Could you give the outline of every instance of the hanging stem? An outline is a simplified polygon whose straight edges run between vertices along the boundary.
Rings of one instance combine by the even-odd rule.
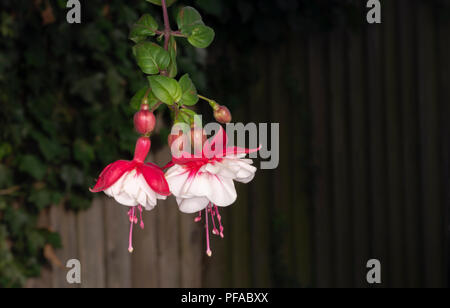
[[[167,52],[169,50],[169,46],[170,38],[173,34],[172,29],[171,31],[170,23],[167,6],[166,4],[166,0],[161,0],[162,10],[163,10],[164,28],[164,36],[165,40],[164,44],[164,48]],[[169,76],[167,71],[161,71],[161,75],[165,76]],[[175,106],[174,108],[176,112],[177,116],[178,114],[178,106]]]
[[[166,2],[166,0],[161,0],[162,7],[163,11],[164,24],[165,28],[164,34],[165,38],[165,42],[164,46],[165,50],[168,50],[168,47],[171,34],[172,31],[171,31],[169,18],[168,13]]]

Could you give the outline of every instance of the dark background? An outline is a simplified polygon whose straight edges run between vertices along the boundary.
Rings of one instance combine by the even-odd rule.
[[[280,166],[275,170],[260,170],[252,184],[238,186],[238,202],[224,211],[225,240],[213,239],[213,259],[205,257],[202,226],[193,224],[193,217],[181,214],[170,199],[146,216],[146,230],[136,233],[134,255],[127,254],[127,210],[104,198],[93,199],[88,190],[101,168],[116,159],[129,157],[137,136],[133,133],[129,100],[145,81],[131,55],[132,42],[127,39],[129,27],[146,11],[160,18],[159,8],[143,1],[82,1],[82,25],[68,25],[65,20],[65,1],[5,1],[0,6],[0,286],[66,287],[64,263],[74,257],[82,262],[82,287],[368,287],[366,262],[378,258],[382,265],[382,287],[448,287],[448,239],[450,119],[449,59],[450,1],[399,0],[382,2],[382,25],[367,25],[365,1],[285,0],[177,1],[195,6],[204,14],[205,22],[216,30],[216,41],[204,54],[180,42],[180,71],[190,73],[200,92],[230,107],[237,122],[280,123]],[[161,111],[159,135],[153,137],[152,160],[163,166],[170,158],[165,142],[169,125],[167,113]],[[208,106],[198,110],[212,118]]]

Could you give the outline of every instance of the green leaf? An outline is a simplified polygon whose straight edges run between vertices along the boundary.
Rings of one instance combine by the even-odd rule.
[[[158,75],[156,76],[149,76],[148,79],[153,92],[160,101],[169,105],[179,102],[182,96],[182,91],[180,86],[178,82],[174,79],[164,76]]]
[[[176,40],[172,35],[169,42],[169,51],[170,57],[171,59],[170,64],[168,69],[169,77],[173,78],[174,76],[175,78],[178,73],[178,68],[176,59],[177,55],[177,45]]]
[[[188,37],[188,41],[194,46],[198,48],[206,48],[213,42],[215,35],[215,33],[213,29],[209,27],[203,25],[199,25],[193,29],[192,34]]]
[[[151,3],[157,5],[161,6],[162,4],[161,5],[161,0],[146,0],[146,1]],[[166,3],[167,7],[170,7],[171,5],[177,1],[178,0],[166,0]]]
[[[195,86],[187,73],[180,78],[179,83],[182,90],[182,97],[180,101],[180,105],[191,106],[195,105],[198,101],[199,100]]]
[[[177,23],[179,28],[183,34],[190,35],[195,28],[195,27],[200,25],[204,25],[204,23],[200,14],[195,8],[187,6],[180,10],[180,11],[177,17]]]
[[[149,14],[145,14],[135,23],[131,29],[130,33],[129,38],[136,43],[138,43],[145,40],[148,36],[153,36],[155,35],[157,30],[158,30],[158,25],[154,18],[150,15]]]
[[[26,173],[30,175],[37,180],[42,180],[44,177],[46,173],[47,169],[45,165],[35,156],[31,155],[26,155],[22,157],[19,168],[20,171]]]
[[[161,71],[167,69],[170,63],[170,57],[169,53],[160,46],[154,43],[148,42],[142,42],[134,46],[134,52],[138,65],[144,73],[149,74],[157,74]]]

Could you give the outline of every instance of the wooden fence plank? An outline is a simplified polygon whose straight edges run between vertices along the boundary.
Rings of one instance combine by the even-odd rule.
[[[136,249],[131,258],[132,286],[135,288],[155,288],[159,286],[158,283],[159,279],[157,241],[158,243],[158,233],[157,224],[158,214],[156,210],[153,210],[149,212],[144,212],[143,220],[144,222],[144,230],[140,230],[140,228],[136,228],[134,235],[134,245]],[[154,161],[154,157],[151,153],[149,156],[149,161]],[[161,205],[159,202],[158,207]]]
[[[398,8],[399,42],[401,55],[400,60],[401,99],[403,120],[402,138],[403,140],[403,179],[405,187],[404,191],[405,239],[405,278],[407,287],[420,287],[422,284],[423,276],[421,273],[420,252],[421,248],[421,235],[419,218],[420,200],[419,146],[418,137],[418,124],[417,104],[414,62],[415,61],[414,42],[414,18],[410,0],[400,0]]]
[[[131,279],[131,255],[128,250],[130,221],[127,215],[129,208],[115,202],[112,198],[105,199],[104,209],[105,225],[106,272],[106,284],[108,288],[129,288],[132,286]],[[134,226],[134,233],[140,232],[139,225],[138,224]],[[135,252],[140,249],[133,241],[133,245]]]
[[[352,271],[352,242],[352,233],[351,226],[352,210],[350,200],[349,177],[349,161],[348,112],[348,100],[346,94],[346,68],[345,39],[345,33],[341,26],[330,34],[330,46],[334,46],[329,51],[330,73],[330,108],[332,151],[332,195],[334,206],[333,216],[334,220],[334,226],[336,257],[335,261],[337,286],[344,287],[351,287],[353,278]]]
[[[159,287],[175,288],[181,286],[181,275],[180,252],[180,230],[179,221],[181,213],[179,211],[177,203],[173,196],[164,201],[160,201],[160,204],[156,210],[157,216],[158,233],[159,273]],[[171,159],[170,150],[167,146],[155,154],[155,163],[161,166],[166,165]]]
[[[387,267],[389,271],[393,287],[401,287],[404,283],[403,277],[404,273],[403,267],[404,261],[404,248],[402,210],[403,212],[403,187],[401,179],[402,169],[402,163],[401,122],[398,89],[398,85],[397,46],[397,28],[395,10],[397,4],[393,1],[386,3],[383,26],[384,36],[384,49],[385,57],[384,68],[386,115],[387,164],[388,168],[387,177],[388,189],[389,229],[390,243]]]
[[[272,284],[271,280],[270,261],[271,252],[270,248],[271,242],[271,224],[269,211],[270,205],[270,200],[264,192],[270,191],[270,176],[271,170],[260,170],[258,165],[260,161],[255,161],[255,166],[259,169],[249,188],[250,192],[250,199],[249,208],[251,215],[251,248],[252,260],[251,264],[252,270],[252,286],[257,287],[270,287]],[[256,76],[257,79],[251,89],[249,112],[249,121],[256,123],[270,123],[268,108],[264,108],[268,90],[267,84],[269,79],[269,69],[265,64],[269,56],[267,51],[261,48],[252,60],[251,64],[252,66],[251,71],[258,72]]]
[[[249,187],[253,183],[245,184],[235,182],[235,185],[237,193],[237,199],[234,205],[229,208],[223,210],[230,211],[231,217],[231,229],[228,231],[233,239],[231,240],[232,246],[230,253],[231,253],[232,263],[232,282],[234,287],[247,288],[251,286],[252,275],[251,274],[251,269],[250,232],[251,232],[249,202],[253,202],[249,198]],[[233,112],[234,121],[237,123],[245,121],[246,115],[246,110],[244,106],[242,106]]]
[[[202,245],[203,241],[199,240],[202,238],[202,231],[201,224],[195,223],[194,220],[193,215],[188,215],[180,213],[180,246],[181,286],[183,288],[198,288],[202,287],[202,271],[203,253],[204,253]]]
[[[224,239],[213,239],[213,244],[214,246],[213,257],[207,257],[205,253],[206,249],[205,242],[204,219],[199,225],[199,228],[202,229],[200,233],[201,238],[200,241],[200,249],[199,251],[203,257],[202,287],[209,288],[229,288],[233,287],[233,278],[232,261],[233,249],[232,242],[233,238],[232,233],[232,212],[236,206],[236,203],[230,207],[221,210],[220,213],[222,217],[222,221],[224,228]]]
[[[329,134],[329,111],[327,103],[328,99],[327,86],[327,64],[326,57],[327,45],[324,37],[316,36],[312,33],[309,39],[309,95],[312,113],[312,148],[314,175],[312,180],[313,184],[314,224],[315,224],[314,249],[316,284],[319,287],[330,287],[334,285],[334,276],[333,263],[334,257],[333,248],[332,223],[331,218],[332,216],[331,189],[329,181],[330,177]]]
[[[232,238],[232,247],[231,251],[232,263],[232,276],[233,278],[232,282],[234,287],[243,288],[247,288],[251,286],[251,264],[250,253],[249,218],[249,212],[247,207],[248,201],[248,187],[240,183],[236,183],[236,187],[238,198],[235,204],[229,209],[231,214],[231,229],[228,231]]]
[[[417,25],[418,39],[417,43],[418,53],[418,75],[420,127],[422,184],[423,188],[422,210],[425,240],[424,245],[425,277],[426,287],[438,287],[443,285],[444,281],[443,238],[443,214],[441,192],[439,181],[440,168],[439,163],[440,159],[439,118],[439,112],[437,96],[437,72],[436,49],[435,14],[434,7],[428,2],[418,0],[417,11],[418,16]]]
[[[386,184],[386,157],[384,151],[386,147],[385,140],[385,125],[384,110],[383,87],[383,45],[380,25],[370,25],[367,30],[368,90],[366,96],[369,108],[369,118],[370,156],[370,204],[372,219],[372,241],[371,254],[372,258],[378,259],[383,264],[387,263],[389,236],[387,231]],[[388,273],[382,266],[382,277],[382,286],[387,286],[386,280],[389,280],[384,274]]]
[[[444,193],[443,197],[444,215],[446,218],[444,228],[444,232],[446,239],[446,246],[444,255],[447,261],[450,257],[450,186],[450,121],[447,120],[450,119],[450,88],[448,85],[450,78],[450,60],[448,56],[450,53],[450,42],[448,39],[448,33],[450,33],[450,20],[448,17],[450,13],[450,9],[447,5],[444,10],[439,11],[438,22],[439,66],[439,98],[441,111],[440,112],[441,115],[442,145],[442,184]],[[448,261],[446,263],[446,285],[448,286],[450,282],[450,265]]]
[[[104,247],[105,243],[104,224],[104,209],[105,203],[103,198],[95,198],[91,207],[89,210],[79,213],[77,218],[78,232],[78,243],[81,268],[81,288],[102,288],[106,286],[106,277],[107,273],[104,266],[105,258],[105,251]]]
[[[270,89],[271,121],[280,124],[279,151],[279,165],[276,169],[272,171],[273,177],[273,188],[271,200],[273,202],[274,210],[275,227],[274,231],[277,239],[274,244],[276,254],[272,255],[275,259],[277,266],[274,271],[277,285],[286,287],[291,286],[294,279],[294,274],[288,269],[293,268],[294,261],[293,259],[292,234],[289,228],[289,222],[291,215],[292,206],[293,206],[290,193],[290,185],[286,185],[285,180],[290,178],[291,165],[289,165],[291,153],[290,125],[289,121],[290,113],[290,109],[281,107],[289,103],[289,96],[286,85],[289,79],[288,58],[289,60],[288,45],[272,47],[270,57]]]
[[[58,288],[76,288],[80,286],[77,284],[68,284],[66,277],[68,269],[65,266],[68,260],[75,259],[79,259],[77,239],[77,221],[76,214],[72,211],[68,211],[64,209],[63,204],[58,206],[53,206],[50,210],[50,217],[52,230],[58,232],[60,235],[63,248],[56,251],[56,255],[61,262],[63,267],[53,266],[52,273],[53,287]]]
[[[365,55],[364,40],[364,30],[358,26],[354,29],[347,30],[348,50],[347,58],[349,65],[349,87],[346,89],[349,93],[350,140],[351,162],[351,200],[353,212],[353,233],[354,248],[353,251],[353,278],[354,286],[359,287],[367,287],[366,274],[366,263],[371,257],[369,253],[370,249],[370,230],[369,185],[368,158],[370,142],[368,132],[368,126],[369,120],[368,107],[366,99],[366,76],[368,73],[366,69],[366,64],[368,60]],[[357,13],[364,17],[365,12],[365,3],[358,0],[352,1],[357,7]]]
[[[132,284],[133,288],[155,288],[159,287],[158,281],[159,281],[157,241],[157,222],[158,216],[155,210],[150,211],[152,212],[144,212],[143,220],[145,226],[143,231],[137,225],[134,234],[134,242],[135,250],[131,257],[131,270]]]
[[[307,90],[308,67],[307,52],[307,46],[304,34],[295,36],[290,43],[289,57],[291,73],[290,94],[290,118],[289,120],[291,140],[290,164],[292,171],[290,177],[291,186],[290,189],[292,204],[292,209],[289,222],[291,226],[292,238],[291,244],[294,256],[295,286],[308,287],[312,286],[312,260],[311,251],[312,247],[311,238],[311,202],[309,192],[311,148],[310,143],[310,107],[307,100],[308,95]]]

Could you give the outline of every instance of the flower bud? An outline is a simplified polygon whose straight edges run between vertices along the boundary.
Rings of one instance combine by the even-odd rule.
[[[214,116],[217,122],[224,124],[230,123],[232,119],[232,117],[231,113],[227,107],[218,105],[218,107],[214,109]]]
[[[144,104],[141,106],[141,110],[137,112],[134,116],[134,125],[137,132],[144,135],[149,133],[152,132],[155,127],[156,121],[154,114],[147,109],[149,109],[148,105]]]

